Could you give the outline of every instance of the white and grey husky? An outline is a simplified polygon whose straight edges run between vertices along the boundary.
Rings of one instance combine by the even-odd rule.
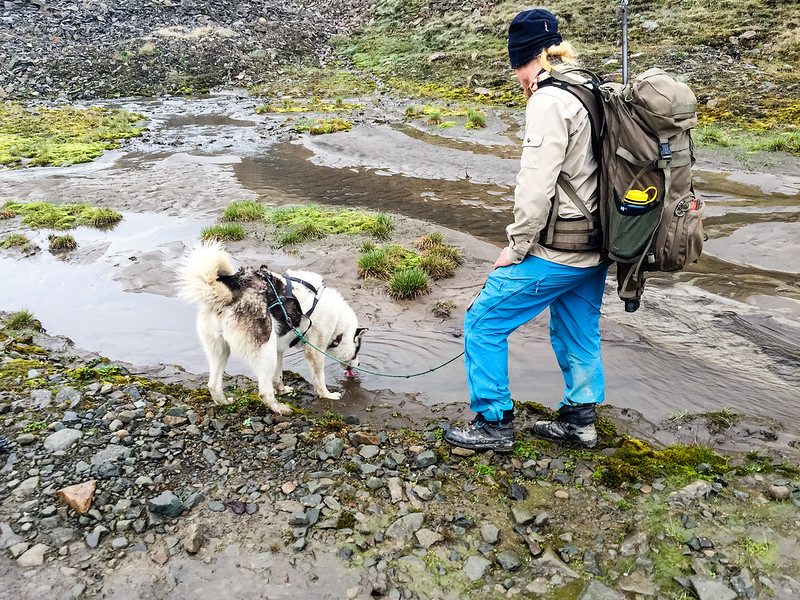
[[[362,336],[366,329],[358,327],[357,318],[353,310],[336,290],[323,286],[321,275],[303,271],[289,271],[284,275],[271,272],[264,265],[257,269],[249,267],[233,268],[230,256],[218,241],[199,245],[183,261],[179,270],[180,296],[197,304],[197,332],[208,360],[210,373],[208,386],[215,404],[221,405],[232,402],[223,394],[222,379],[224,370],[231,351],[245,360],[254,371],[258,381],[260,398],[269,409],[278,414],[287,415],[293,413],[291,407],[276,400],[275,394],[287,394],[293,390],[282,383],[282,355],[296,340],[304,345],[304,354],[310,366],[315,393],[322,398],[339,399],[341,394],[327,390],[324,372],[324,355],[310,346],[301,342],[292,329],[297,328],[311,344],[323,350],[341,363],[348,377],[354,376],[350,366],[357,366]]]

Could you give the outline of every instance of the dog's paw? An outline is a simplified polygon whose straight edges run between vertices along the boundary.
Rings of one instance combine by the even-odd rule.
[[[227,397],[223,395],[221,396],[212,396],[213,402],[214,400],[215,405],[222,406],[229,405],[234,402],[234,397]]]
[[[289,406],[285,404],[279,403],[269,406],[270,410],[274,413],[283,416],[288,416],[294,413],[293,409]]]
[[[279,384],[274,386],[275,393],[279,395],[291,394],[294,390],[294,388],[290,386],[284,386],[283,384]]]
[[[340,392],[333,392],[327,391],[322,394],[318,394],[320,395],[318,396],[324,399],[337,400],[341,399],[342,395]]]

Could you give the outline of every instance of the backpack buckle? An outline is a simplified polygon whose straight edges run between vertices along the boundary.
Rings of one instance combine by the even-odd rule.
[[[659,143],[659,155],[661,160],[671,160],[672,156],[671,147],[670,149],[669,143],[665,141]]]

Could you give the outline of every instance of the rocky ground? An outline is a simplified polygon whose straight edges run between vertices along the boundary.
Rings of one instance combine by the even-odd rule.
[[[178,369],[142,370],[78,350],[67,339],[42,332],[4,330],[0,355],[0,480],[0,572],[16,598],[148,598],[219,597],[213,590],[239,590],[237,598],[468,598],[537,597],[598,599],[698,597],[702,600],[798,597],[800,556],[800,470],[787,464],[751,456],[694,465],[679,480],[656,473],[636,481],[621,481],[608,459],[622,455],[614,429],[609,427],[600,450],[583,452],[520,437],[514,454],[474,454],[449,447],[440,440],[445,423],[432,421],[413,430],[387,430],[345,415],[299,413],[288,419],[267,414],[248,393],[253,383],[241,378],[235,411],[213,414],[202,386]],[[307,383],[298,379],[299,393],[289,400],[299,407],[308,406]]]
[[[191,92],[225,84],[249,85],[279,76],[285,66],[319,66],[330,54],[327,39],[361,17],[366,2],[333,1],[298,4],[289,0],[238,2],[180,1],[160,0],[129,2],[119,0],[74,2],[70,0],[4,0],[0,17],[0,98],[22,99],[34,97],[89,98]]]

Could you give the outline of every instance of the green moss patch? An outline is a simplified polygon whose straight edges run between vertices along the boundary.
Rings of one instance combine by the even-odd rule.
[[[320,239],[329,235],[344,234],[353,235],[364,233],[379,239],[387,239],[394,229],[394,225],[390,217],[384,213],[373,213],[364,211],[327,209],[314,205],[282,207],[268,210],[265,216],[266,221],[278,229],[278,244],[283,245],[297,244],[310,239]]]
[[[102,108],[79,109],[68,106],[56,109],[41,107],[26,109],[18,104],[0,104],[0,165],[19,166],[38,166],[42,165],[63,166],[90,161],[99,156],[106,150],[119,147],[119,140],[139,136],[145,130],[134,125],[146,118],[141,115],[122,110],[109,110]]]
[[[327,119],[300,119],[291,126],[294,131],[299,133],[307,131],[313,135],[318,135],[349,131],[353,125],[352,121],[339,118]]]
[[[31,359],[12,359],[5,364],[0,371],[0,390],[5,391],[14,390],[19,391],[26,388],[31,381],[37,382],[41,382],[41,379],[31,380],[26,379],[30,370],[36,370],[45,375],[47,371],[47,365],[39,360]]]
[[[257,114],[274,113],[309,112],[351,112],[363,108],[363,105],[358,103],[345,103],[343,98],[339,97],[332,103],[322,102],[319,98],[315,97],[307,102],[301,102],[290,99],[286,99],[279,103],[272,103],[256,107],[255,111]]]
[[[82,226],[102,229],[113,226],[120,222],[123,218],[121,214],[106,207],[94,207],[90,205],[72,203],[57,205],[45,202],[34,202],[25,204],[7,201],[3,208],[14,212],[23,215],[22,224],[35,229],[46,229],[67,230]]]
[[[286,73],[283,77],[274,79],[271,83],[254,86],[251,90],[251,95],[262,96],[276,96],[291,95],[301,97],[315,97],[330,98],[358,96],[372,93],[376,85],[368,75],[352,71],[317,69],[309,69]]]
[[[633,483],[652,480],[659,477],[666,477],[677,485],[698,478],[704,478],[725,473],[729,470],[726,459],[709,448],[701,446],[671,446],[661,450],[652,450],[645,442],[631,438],[623,438],[615,452],[602,460],[601,481],[611,487],[618,487],[625,483]],[[705,464],[709,467],[701,473],[697,469],[700,464]]]

